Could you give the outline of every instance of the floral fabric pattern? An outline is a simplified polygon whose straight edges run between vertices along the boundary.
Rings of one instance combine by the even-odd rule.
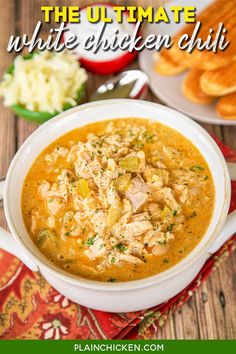
[[[64,317],[61,313],[56,313],[58,314],[51,314],[45,315],[43,316],[44,320],[45,321],[41,323],[41,329],[43,330],[41,334],[40,339],[54,339],[56,340],[63,339],[63,336],[65,336],[69,333],[70,325],[70,320]]]

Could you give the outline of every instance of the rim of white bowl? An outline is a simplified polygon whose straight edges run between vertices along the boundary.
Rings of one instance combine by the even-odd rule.
[[[4,209],[8,225],[13,236],[16,242],[27,256],[41,269],[68,283],[72,284],[79,287],[93,289],[97,291],[107,291],[112,292],[132,290],[148,287],[169,279],[191,267],[195,261],[207,252],[217,237],[225,222],[228,213],[231,193],[230,180],[226,162],[221,151],[216,143],[206,130],[197,123],[185,115],[171,108],[149,101],[129,99],[113,99],[86,103],[82,105],[77,106],[59,114],[42,125],[31,134],[20,147],[13,159],[8,170],[6,180],[6,184],[4,192]],[[14,173],[14,169],[20,155],[31,142],[38,133],[44,130],[47,131],[47,127],[61,120],[66,116],[92,107],[117,104],[128,104],[130,103],[142,106],[150,106],[162,109],[171,114],[179,117],[199,132],[204,139],[209,142],[220,160],[224,177],[224,188],[225,196],[218,222],[208,241],[202,244],[201,248],[196,252],[197,246],[185,257],[174,266],[160,273],[146,278],[124,282],[115,282],[113,283],[91,280],[74,275],[64,271],[60,268],[55,266],[39,251],[45,260],[41,260],[36,254],[36,252],[32,252],[20,238],[9,207],[8,198],[8,191],[10,187],[12,177]],[[207,231],[200,241],[201,243],[204,239]],[[216,209],[215,204],[212,220]],[[181,134],[187,138],[187,134],[183,133]],[[61,136],[66,133],[62,132]],[[98,121],[103,121],[99,119]],[[203,152],[199,150],[204,155]]]

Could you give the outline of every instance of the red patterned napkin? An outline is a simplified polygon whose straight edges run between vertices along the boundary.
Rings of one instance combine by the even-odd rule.
[[[224,259],[236,249],[236,236],[233,236],[222,248],[207,261],[201,271],[188,287],[176,296],[168,301],[149,310],[123,314],[112,314],[93,310],[77,305],[73,303],[53,289],[39,273],[33,273],[15,257],[1,250],[0,251],[0,339],[89,339],[138,339],[149,338],[161,326],[176,309],[180,308],[207,278],[215,268],[219,266]],[[236,161],[236,153],[229,148],[221,143],[217,141],[225,157],[230,161]],[[231,210],[236,209],[236,182],[232,182],[232,191]]]

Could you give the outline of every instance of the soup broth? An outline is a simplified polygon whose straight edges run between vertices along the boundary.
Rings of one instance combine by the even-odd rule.
[[[52,262],[71,273],[86,278],[100,281],[121,282],[145,278],[159,273],[175,265],[190,253],[203,237],[210,222],[214,206],[214,185],[208,165],[199,151],[190,141],[176,131],[159,123],[144,119],[128,118],[93,123],[74,130],[59,138],[45,149],[37,158],[30,169],[24,183],[22,194],[22,210],[24,221],[30,237],[43,254]]]

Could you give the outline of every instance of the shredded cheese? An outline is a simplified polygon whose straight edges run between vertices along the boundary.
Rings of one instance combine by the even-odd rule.
[[[85,70],[81,68],[75,56],[71,53],[67,51],[59,53],[45,51],[34,54],[32,58],[25,60],[22,56],[18,56],[14,61],[14,71],[13,75],[8,73],[4,74],[3,80],[0,85],[0,96],[4,96],[4,106],[10,106],[16,104],[20,105],[32,111],[43,112],[59,112],[63,110],[63,106],[68,103],[74,106],[77,104],[76,99],[78,91],[87,80],[87,76]]]

